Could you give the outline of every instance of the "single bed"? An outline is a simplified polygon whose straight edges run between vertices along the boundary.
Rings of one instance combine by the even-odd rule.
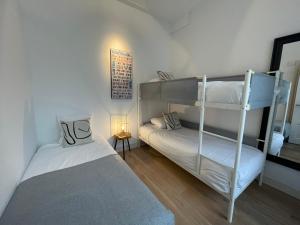
[[[151,124],[146,124],[140,127],[139,131],[139,135],[141,139],[180,165],[191,170],[196,171],[197,160],[198,156],[199,135],[198,131],[183,127],[181,129],[168,131],[167,129],[160,129]],[[203,180],[218,191],[227,195],[230,191],[234,163],[234,158],[236,151],[236,146],[233,142],[218,138],[205,134],[204,134],[202,151],[201,156],[201,162],[200,175]],[[264,164],[264,154],[259,150],[248,145],[243,145],[240,166],[238,173],[238,178],[236,195],[239,195],[242,190],[260,174]]]
[[[142,182],[137,177],[121,158],[103,138],[97,137],[93,143],[67,148],[63,148],[59,145],[48,145],[40,148],[34,156],[31,162],[13,196],[0,219],[0,225],[72,225],[81,225],[85,224],[94,225],[108,224],[117,225],[174,225],[174,215],[162,205]]]

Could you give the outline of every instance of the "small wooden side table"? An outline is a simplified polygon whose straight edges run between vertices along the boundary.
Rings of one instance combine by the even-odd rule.
[[[123,158],[125,161],[125,150],[124,141],[127,140],[128,147],[129,151],[131,150],[130,147],[129,139],[131,138],[131,133],[129,132],[121,132],[118,134],[114,135],[115,140],[114,147],[115,151],[116,149],[116,145],[117,147],[118,140],[121,140],[123,145]]]

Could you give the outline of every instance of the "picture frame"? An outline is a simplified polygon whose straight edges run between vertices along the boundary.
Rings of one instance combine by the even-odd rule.
[[[128,99],[132,99],[133,91],[132,85],[133,79],[132,80],[133,72],[133,59],[129,52],[115,49],[111,49],[110,51],[111,75],[111,99],[124,99],[124,100]]]

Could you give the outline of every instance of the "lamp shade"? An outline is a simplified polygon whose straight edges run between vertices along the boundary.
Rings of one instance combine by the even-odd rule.
[[[127,115],[111,115],[111,136],[112,136],[121,132],[128,132],[128,126]]]

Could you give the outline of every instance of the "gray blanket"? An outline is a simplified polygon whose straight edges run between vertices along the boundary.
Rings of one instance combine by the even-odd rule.
[[[137,177],[118,155],[111,155],[106,157],[73,167],[41,175],[28,179],[19,185],[3,214],[0,220],[0,225],[174,225],[174,215],[161,204],[156,198]]]

